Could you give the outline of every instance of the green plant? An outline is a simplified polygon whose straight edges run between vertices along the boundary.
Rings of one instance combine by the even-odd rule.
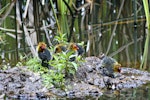
[[[42,78],[44,79],[43,82],[46,87],[49,88],[53,86],[57,88],[59,88],[64,89],[65,87],[64,82],[65,84],[64,74],[60,73],[59,73],[55,70],[49,70],[48,73],[42,74]]]
[[[148,28],[148,32],[146,38],[145,46],[144,50],[143,57],[140,67],[141,69],[143,69],[141,68],[146,69],[147,62],[148,52],[149,43],[150,35],[150,17],[149,8],[148,1],[147,0],[143,0],[143,3],[146,17],[147,26]]]
[[[48,68],[43,67],[42,68],[41,63],[39,59],[35,57],[36,58],[30,58],[26,63],[26,64],[28,67],[28,69],[34,72],[37,72],[42,74],[46,72],[48,72]]]
[[[43,82],[45,86],[49,88],[53,86],[57,88],[65,89],[65,79],[70,75],[74,75],[77,70],[78,64],[75,62],[71,62],[69,61],[70,57],[75,57],[73,56],[72,56],[72,52],[66,53],[67,52],[63,52],[61,53],[55,54],[53,55],[54,59],[54,60],[49,61],[49,64],[54,67],[50,67],[53,69],[50,69],[50,70],[45,67],[42,67],[40,62],[38,58],[32,58],[28,61],[27,61],[26,65],[28,66],[28,69],[34,71],[32,72],[36,72],[40,73],[43,79]],[[77,60],[79,60],[81,59],[77,57]]]
[[[10,4],[11,3],[7,3],[4,7],[0,9],[0,15],[2,15],[2,14],[7,8]]]
[[[66,35],[66,34],[59,33],[59,35],[57,36],[55,36],[55,40],[60,43],[64,43],[67,44],[66,40],[67,42]]]
[[[52,60],[48,63],[52,66],[53,66],[53,70],[48,70],[50,71],[46,74],[43,74],[44,81],[43,81],[45,85],[45,86],[49,87],[54,86],[58,88],[65,89],[65,80],[68,76],[73,75],[74,75],[77,70],[77,68],[78,64],[74,62],[70,62],[69,60],[71,56],[72,58],[72,52],[67,53],[65,52],[61,52],[63,53],[54,54],[53,56],[54,60]]]
[[[71,62],[69,61],[71,57],[73,57],[75,56],[71,54],[74,52],[70,52],[66,53],[67,52],[61,52],[63,53],[59,53],[54,55],[53,56],[55,60],[50,61],[50,65],[54,66],[55,69],[59,71],[58,72],[68,75],[69,74],[74,74],[77,69],[78,64],[75,62]],[[78,58],[77,60],[79,60]]]
[[[64,90],[65,88],[65,81],[66,79],[71,77],[72,79],[74,76],[75,72],[76,72],[78,67],[80,63],[81,61],[82,63],[81,56],[76,56],[73,51],[68,51],[70,52],[66,52],[56,53],[52,54],[53,58],[54,59],[49,61],[49,65],[51,66],[51,69],[47,69],[46,67],[42,67],[41,64],[41,63],[38,58],[34,58],[30,59],[27,63],[29,69],[35,72],[36,72],[40,73],[43,79],[43,82],[46,87],[49,88],[53,86],[57,88],[60,88]],[[63,34],[61,33],[57,36],[55,36],[55,40],[59,43],[63,43],[67,45],[68,43],[66,38],[66,34]],[[52,53],[54,51],[54,47],[52,45],[51,48],[49,49]],[[70,58],[74,57],[76,58],[76,60],[71,62],[70,59]],[[81,44],[83,44],[82,42]]]

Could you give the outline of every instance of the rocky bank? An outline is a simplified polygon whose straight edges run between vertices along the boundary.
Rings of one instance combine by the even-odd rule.
[[[107,90],[119,90],[129,88],[135,88],[147,83],[150,82],[150,73],[131,68],[121,68],[121,73],[115,73],[115,77],[113,78],[103,75],[102,70],[104,68],[100,67],[102,66],[101,61],[99,58],[95,57],[87,57],[84,63],[79,67],[74,79],[69,79],[68,77],[66,84],[69,88],[64,91],[56,88],[52,87],[48,89],[42,85],[42,79],[40,75],[32,72],[28,70],[25,66],[20,67],[16,67],[6,70],[0,70],[0,98],[14,98],[23,100],[28,99],[37,99],[42,98],[43,100],[47,98],[63,98],[61,97],[70,98],[81,98],[87,96],[100,96],[104,94]]]

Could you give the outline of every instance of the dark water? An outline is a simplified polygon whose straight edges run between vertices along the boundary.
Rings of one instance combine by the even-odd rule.
[[[51,97],[36,98],[32,98],[32,100],[150,100],[150,83],[143,85],[137,88],[126,89],[118,90],[105,90],[104,94],[101,96],[90,96],[78,98],[72,98],[60,97],[62,98],[58,97],[59,98]],[[4,99],[0,99],[1,100],[31,100],[31,98],[25,97],[15,99],[17,98],[15,98],[5,97]]]
[[[146,100],[150,100],[150,83],[147,84],[137,88],[126,89],[118,91],[119,90],[115,91],[117,90],[112,90],[105,92],[104,93],[102,96],[89,96],[81,98],[73,98],[70,100]],[[67,98],[62,98],[60,99],[65,99],[69,100],[71,99]]]
[[[94,99],[101,100],[150,100],[150,83],[147,84],[137,88],[126,89],[118,91],[110,91],[103,95],[99,97],[87,97],[91,100],[96,100]]]

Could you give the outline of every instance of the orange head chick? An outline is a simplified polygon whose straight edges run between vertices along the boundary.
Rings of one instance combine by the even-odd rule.
[[[49,69],[50,66],[48,62],[50,61],[52,56],[51,56],[50,52],[47,48],[46,44],[43,42],[39,42],[38,47],[37,45],[38,56],[41,60],[42,61],[41,65],[45,67],[48,67]]]
[[[59,44],[55,46],[55,48],[54,52],[57,53],[61,53],[62,51],[66,51],[66,48],[64,44]]]
[[[70,43],[69,48],[69,50],[76,51],[79,49],[77,45],[74,43]]]
[[[119,72],[120,74],[121,70],[121,64],[120,64],[117,62],[116,61],[113,65],[113,68],[114,72]]]
[[[40,52],[44,52],[42,51],[46,49],[46,44],[43,42],[39,42],[39,43],[37,47],[37,51]]]

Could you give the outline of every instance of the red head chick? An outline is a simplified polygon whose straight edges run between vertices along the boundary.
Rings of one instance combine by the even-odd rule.
[[[74,43],[70,43],[69,48],[69,50],[77,51],[79,49],[77,45]]]
[[[46,44],[43,42],[39,42],[38,46],[37,47],[38,52],[43,52],[46,48]]]

